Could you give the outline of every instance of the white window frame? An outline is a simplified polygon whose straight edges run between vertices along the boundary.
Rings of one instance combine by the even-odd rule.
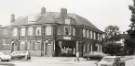
[[[18,34],[18,28],[13,28],[12,36],[13,34],[13,36],[17,36]]]
[[[83,29],[83,37],[86,37],[86,29]]]
[[[23,27],[21,29],[21,34],[19,35],[24,36],[26,35],[26,29],[27,28]]]
[[[73,26],[73,36],[77,35],[76,34],[76,30]]]
[[[33,35],[33,32],[34,28],[32,26],[28,28],[28,35],[31,36]]]
[[[94,41],[96,38],[96,34],[97,33],[93,32],[93,37]]]
[[[86,30],[87,34],[87,38],[89,38],[89,30]]]
[[[90,31],[91,37],[92,40],[93,38],[93,31]]]
[[[69,24],[67,25],[71,24],[71,19],[65,19],[65,24]]]
[[[35,32],[36,37],[37,36],[41,36],[41,26],[37,26]],[[39,32],[38,33],[38,31],[39,31]]]
[[[52,35],[52,26],[46,26],[45,31],[45,35]]]
[[[69,35],[73,34],[71,32],[72,27],[70,26],[64,26],[64,35],[67,35],[66,32],[65,28],[66,29],[67,27],[68,31],[68,36]]]

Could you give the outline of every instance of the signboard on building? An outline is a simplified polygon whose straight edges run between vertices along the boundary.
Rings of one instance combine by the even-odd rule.
[[[66,40],[71,40],[71,37],[67,36],[66,36],[62,38]]]

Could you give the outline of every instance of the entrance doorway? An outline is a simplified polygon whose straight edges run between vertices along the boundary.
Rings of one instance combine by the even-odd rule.
[[[71,57],[75,56],[76,50],[76,42],[74,41],[57,41],[55,47],[55,56],[60,56]]]

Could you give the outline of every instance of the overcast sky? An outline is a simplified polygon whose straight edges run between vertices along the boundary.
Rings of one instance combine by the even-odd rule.
[[[47,11],[52,12],[59,12],[60,10],[60,8],[67,8],[69,13],[75,13],[86,18],[90,21],[96,26],[100,29],[103,30],[104,30],[105,27],[109,25],[115,25],[119,26],[121,31],[123,31],[127,30],[130,23],[130,17],[131,13],[128,8],[129,4],[132,4],[132,0],[0,0],[0,24],[3,25],[9,25],[10,23],[10,15],[13,13],[15,13],[16,17],[23,16],[25,16],[32,13],[36,13],[40,12],[40,8],[44,6],[45,8],[46,6]]]

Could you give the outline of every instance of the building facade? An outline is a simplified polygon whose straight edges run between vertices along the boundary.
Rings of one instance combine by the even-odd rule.
[[[10,50],[11,49],[11,45],[10,47],[11,43],[10,45],[11,39],[11,31],[10,26],[0,26],[0,50]]]
[[[101,31],[92,24],[86,19],[78,15],[70,13],[67,13],[67,9],[63,8],[61,9],[60,13],[56,12],[46,12],[46,8],[44,6],[42,9],[41,7],[41,12],[38,14],[28,16],[19,18],[15,18],[15,15],[13,14],[11,15],[12,37],[13,42],[12,49],[15,50],[28,50],[30,51],[32,55],[41,56],[75,56],[78,51],[79,53],[79,55],[82,56],[86,53],[96,51],[102,51],[102,31]]]

